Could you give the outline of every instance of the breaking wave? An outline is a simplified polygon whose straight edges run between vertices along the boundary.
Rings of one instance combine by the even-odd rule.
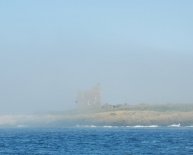
[[[106,125],[102,126],[90,125],[76,125],[77,128],[156,128],[160,126],[156,125],[152,125],[146,126],[141,125],[131,126],[116,126]]]
[[[156,125],[150,125],[146,126],[142,125],[137,125],[133,126],[127,126],[125,127],[132,128],[156,128],[160,126]]]
[[[96,128],[98,126],[92,125],[76,125],[77,128]]]
[[[177,124],[172,124],[167,127],[181,127],[181,124],[179,123]]]
[[[154,125],[142,125],[126,126],[120,126],[104,125],[103,126],[97,125],[99,126],[95,125],[77,125],[74,127],[81,128],[181,128],[179,127],[184,128],[193,128],[193,125],[186,126],[182,126],[179,122],[179,124],[173,124],[164,126]]]
[[[191,126],[186,126],[184,127],[193,128],[193,125],[189,125]]]

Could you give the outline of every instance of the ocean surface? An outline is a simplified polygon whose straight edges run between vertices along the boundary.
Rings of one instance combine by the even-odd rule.
[[[9,129],[0,129],[0,155],[193,155],[193,128],[184,128],[186,127],[172,128],[167,127],[165,128],[145,128],[113,127],[109,126],[99,127],[92,126],[88,127],[81,127],[52,129],[48,128],[42,129],[27,128]]]

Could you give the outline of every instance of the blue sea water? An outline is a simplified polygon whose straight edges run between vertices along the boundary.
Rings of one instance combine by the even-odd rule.
[[[134,128],[119,127],[115,128],[78,128],[42,129],[0,129],[0,155],[193,155],[193,129],[187,128],[139,128],[141,129]]]

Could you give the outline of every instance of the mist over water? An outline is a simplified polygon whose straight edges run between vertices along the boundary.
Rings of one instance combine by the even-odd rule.
[[[164,154],[177,155],[188,155],[193,154],[193,94],[193,0],[184,1],[168,0],[159,1],[151,0],[146,1],[142,0],[133,1],[123,0],[119,1],[111,0],[75,0],[71,1],[59,0],[18,0],[16,1],[0,1],[0,154],[7,155],[13,154],[64,155],[84,155],[88,154],[97,155],[113,154],[122,155],[159,155]]]
[[[193,48],[192,43],[193,39],[192,34],[193,21],[191,16],[192,12],[192,2],[187,0],[187,3],[175,2],[175,8],[173,2],[155,2],[149,3],[141,1],[139,5],[137,2],[128,2],[120,3],[107,1],[91,2],[66,2],[59,0],[53,2],[41,1],[25,2],[22,0],[17,3],[0,2],[0,18],[1,18],[0,33],[0,114],[4,115],[23,114],[44,113],[56,111],[65,111],[77,107],[75,102],[78,92],[88,89],[94,85],[100,82],[102,93],[102,102],[115,105],[124,103],[131,104],[148,103],[153,104],[182,103],[193,103],[193,97],[191,93],[193,90]]]

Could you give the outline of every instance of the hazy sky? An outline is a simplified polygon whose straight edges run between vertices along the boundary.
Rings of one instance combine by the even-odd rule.
[[[103,101],[114,104],[129,103],[193,103],[193,1],[191,0],[88,0],[75,0],[71,1],[59,0],[5,0],[0,2],[0,113],[17,113],[58,110],[64,110],[74,106],[74,101],[78,91],[88,89],[98,83],[102,86]]]

